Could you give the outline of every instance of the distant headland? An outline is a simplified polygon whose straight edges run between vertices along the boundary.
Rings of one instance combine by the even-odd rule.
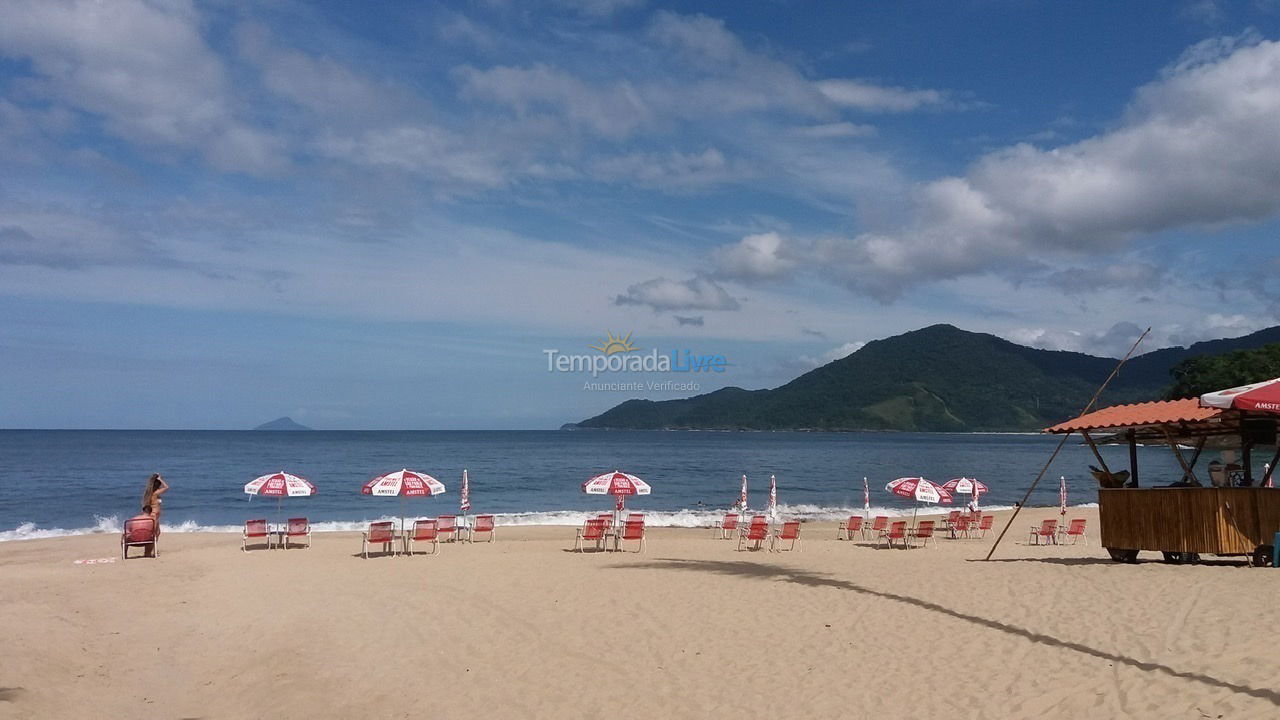
[[[313,429],[296,422],[292,418],[285,416],[260,425],[254,428],[255,431],[307,431]]]

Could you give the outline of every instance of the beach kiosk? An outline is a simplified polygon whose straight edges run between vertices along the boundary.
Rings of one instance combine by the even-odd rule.
[[[1203,406],[1198,397],[1178,400],[1114,406],[1094,411],[1043,430],[1055,434],[1079,432],[1099,463],[1093,475],[1099,480],[1100,543],[1117,562],[1135,562],[1140,551],[1157,551],[1170,563],[1194,562],[1201,554],[1248,557],[1256,565],[1272,565],[1275,533],[1280,532],[1280,489],[1268,487],[1280,453],[1277,448],[1266,471],[1259,474],[1251,461],[1254,452],[1275,448],[1277,415]],[[1182,471],[1171,477],[1148,477],[1139,471],[1137,445],[1168,445]],[[1129,447],[1127,470],[1109,468],[1097,447],[1104,444],[1123,444]],[[1207,467],[1197,465],[1205,453],[1221,454],[1228,462],[1215,461]],[[1242,463],[1229,462],[1238,457]]]

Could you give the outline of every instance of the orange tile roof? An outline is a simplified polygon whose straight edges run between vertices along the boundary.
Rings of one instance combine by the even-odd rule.
[[[1216,408],[1201,408],[1196,397],[1169,401],[1158,401],[1107,407],[1044,429],[1045,433],[1064,433],[1076,431],[1206,421],[1221,415],[1223,411]]]

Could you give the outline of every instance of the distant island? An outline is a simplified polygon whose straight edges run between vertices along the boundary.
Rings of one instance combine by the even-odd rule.
[[[270,421],[254,428],[255,431],[307,431],[313,429],[296,422],[287,416]]]
[[[664,401],[630,399],[595,417],[567,425],[562,429],[838,430],[949,431],[1035,431],[1076,415],[1114,368],[1118,360],[1071,352],[1042,350],[1016,344],[993,335],[966,331],[949,325],[940,324],[869,343],[852,354],[811,371],[776,389],[750,390],[730,387],[690,398]],[[1215,356],[1280,343],[1279,325],[1239,338],[1210,341],[1153,351],[1131,359],[1101,397],[1103,405],[1154,400],[1164,397],[1175,383],[1170,371],[1191,358]]]

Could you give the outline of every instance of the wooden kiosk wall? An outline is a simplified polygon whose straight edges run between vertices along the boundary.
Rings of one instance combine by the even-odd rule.
[[[1103,547],[1123,549],[1220,554],[1249,554],[1259,545],[1272,544],[1275,533],[1280,530],[1280,488],[1122,488],[1099,490],[1101,537]]]

